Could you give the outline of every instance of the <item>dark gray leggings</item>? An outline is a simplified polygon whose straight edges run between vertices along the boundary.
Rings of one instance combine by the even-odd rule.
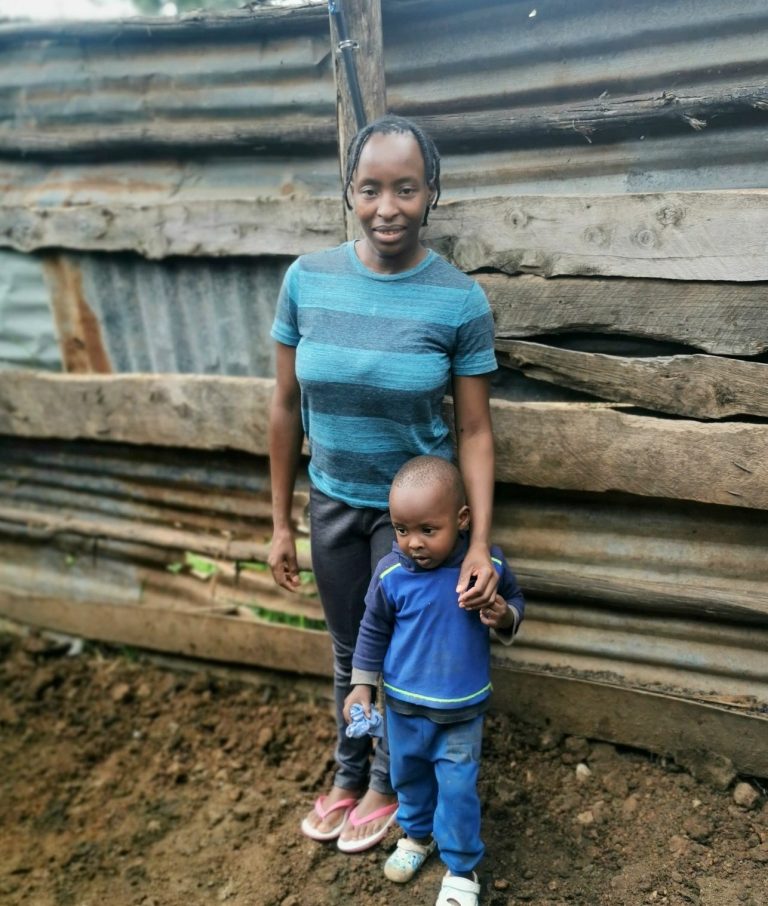
[[[343,717],[343,703],[350,690],[352,658],[360,624],[365,607],[364,598],[374,569],[379,560],[392,549],[393,531],[388,511],[369,508],[355,508],[326,496],[312,486],[310,492],[310,531],[313,569],[333,646],[334,658],[334,688],[337,724],[337,744],[335,756],[338,767],[334,780],[336,786],[346,789],[372,789],[387,796],[393,793],[389,776],[389,753],[386,736],[376,745],[372,762],[370,756],[373,748],[371,738],[351,739],[345,735],[346,724]]]

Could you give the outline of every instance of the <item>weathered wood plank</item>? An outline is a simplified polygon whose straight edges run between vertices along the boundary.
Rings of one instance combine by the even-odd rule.
[[[266,429],[274,382],[268,379],[193,375],[134,375],[104,376],[88,375],[68,376],[29,372],[7,372],[0,375],[0,433],[31,437],[83,438],[214,450],[228,448],[267,454]]]
[[[343,242],[345,235],[341,206],[335,198],[252,199],[237,200],[200,200],[160,204],[80,205],[32,208],[18,205],[0,205],[0,245],[26,252],[48,247],[105,251],[134,250],[148,258],[158,259],[173,255],[231,256],[236,255],[297,255]]]
[[[768,509],[768,426],[738,423],[714,424],[631,415],[600,404],[517,403],[495,400],[492,408],[497,454],[497,479],[529,486],[592,491],[615,490],[640,495]]]
[[[5,618],[82,637],[206,659],[252,665],[304,674],[330,675],[332,666],[330,639],[325,632],[303,629],[219,614],[200,613],[190,608],[177,610],[153,605],[151,598],[139,606],[48,597],[26,597],[0,590],[0,612]]]
[[[525,271],[545,275],[649,277],[679,280],[712,280],[751,281],[768,279],[768,259],[765,254],[763,238],[768,215],[768,190],[754,189],[730,192],[718,191],[579,196],[524,196],[468,199],[441,204],[431,217],[426,237],[466,272],[488,267],[512,274]]]
[[[624,413],[610,404],[520,403],[494,399],[492,409],[497,449],[497,480],[531,486],[593,491],[619,490],[633,494],[768,509],[768,425],[739,423],[708,424]],[[267,451],[266,429],[272,382],[268,379],[177,375],[67,376],[20,372],[0,373],[0,433],[30,437],[80,438],[205,449],[237,449],[264,455]],[[450,403],[446,415],[452,421]]]
[[[455,110],[456,105],[467,102],[462,97],[457,103],[426,101],[423,107],[410,111],[438,142],[455,141],[459,132],[464,141],[501,141],[513,143],[525,139],[558,138],[561,142],[570,135],[575,140],[588,142],[631,132],[633,139],[644,129],[669,129],[677,125],[681,131],[705,129],[714,117],[754,114],[754,110],[764,110],[768,104],[768,89],[763,82],[752,85],[734,86],[724,90],[716,86],[699,85],[695,96],[678,95],[673,91],[588,99],[578,103],[547,106],[541,105],[535,109],[520,107],[482,111]]]
[[[768,418],[768,364],[757,363],[700,355],[645,358],[632,358],[565,350],[541,344],[514,340],[496,340],[496,348],[499,362],[532,378],[587,392],[606,399],[698,419],[720,419],[737,414]]]
[[[618,676],[612,684],[601,677],[564,676],[545,671],[537,673],[517,668],[514,663],[514,648],[501,650],[499,646],[494,649],[494,709],[568,733],[651,750],[661,755],[674,757],[688,750],[717,753],[731,759],[737,771],[758,776],[768,777],[768,747],[765,742],[768,731],[768,718],[754,714],[739,713],[724,707],[690,700],[682,692],[674,696],[624,685]]]
[[[642,280],[592,277],[547,279],[531,274],[509,275],[484,273],[476,275],[493,308],[497,338],[522,338],[546,334],[581,332],[613,336],[630,336],[688,345],[713,354],[745,356],[757,355],[768,350],[768,285],[763,283],[686,282],[655,279]]]
[[[426,234],[429,241],[467,271],[491,267],[506,273],[535,272],[545,276],[570,275],[634,276],[678,280],[751,281],[768,280],[768,262],[760,240],[768,215],[768,191],[746,190],[735,192],[691,192],[604,196],[528,196],[450,201],[436,209]],[[91,205],[29,208],[21,205],[0,205],[0,244],[27,252],[46,247],[110,251],[132,249],[152,259],[175,255],[296,255],[341,242],[346,236],[340,204],[333,198],[256,198],[240,200],[200,200],[150,205]]]

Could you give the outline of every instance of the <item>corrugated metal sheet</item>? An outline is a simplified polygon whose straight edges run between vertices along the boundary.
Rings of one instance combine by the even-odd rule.
[[[586,495],[573,495],[566,501],[556,498],[542,511],[512,489],[502,487],[495,516],[497,537],[506,548],[530,602],[524,631],[505,661],[518,669],[610,678],[623,686],[662,691],[704,701],[730,696],[757,712],[768,709],[768,625],[728,605],[726,587],[765,599],[765,529],[749,511],[729,510],[719,525],[710,518],[715,508],[646,503],[631,525],[613,508]],[[5,471],[0,486],[0,584],[7,595],[196,609],[235,608],[258,602],[320,618],[322,613],[309,585],[300,601],[279,592],[265,574],[237,572],[234,563],[238,543],[250,544],[252,558],[264,559],[271,527],[267,467],[263,458],[94,444],[45,443],[7,439],[2,446]],[[166,566],[183,562],[185,550],[207,555],[218,567],[216,584],[184,571],[170,574]],[[596,601],[592,589],[609,579],[620,580],[626,599],[622,613],[607,600]],[[644,598],[650,578],[666,576],[667,592],[649,604]],[[705,593],[696,605],[697,588],[723,588],[721,606],[709,608]],[[299,494],[297,516],[306,496]]]
[[[764,147],[767,63],[763,51],[768,32],[768,12],[759,0],[723,4],[708,0],[670,4],[641,0],[629,6],[594,0],[586,4],[555,0],[535,6],[516,0],[490,0],[470,6],[450,0],[383,0],[385,63],[390,108],[432,122],[445,157],[446,194],[664,190],[765,185],[768,172]],[[313,168],[306,185],[313,194],[339,186],[334,154],[334,90],[326,19],[316,7],[311,17],[299,9],[295,26],[266,29],[256,13],[249,19],[210,16],[207,31],[196,21],[170,29],[100,25],[91,36],[81,24],[44,32],[6,25],[0,34],[6,48],[0,60],[0,135],[10,151],[14,146],[61,160],[94,129],[93,158],[112,159],[119,143],[125,157],[145,157],[150,149],[197,160],[197,176],[214,185],[218,172],[230,186],[237,186],[232,165],[216,153],[236,148],[263,162],[243,185],[269,185],[278,192]],[[292,157],[279,176],[274,173],[276,142]],[[282,128],[293,135],[286,147],[279,134]],[[36,180],[50,181],[40,170]]]
[[[264,377],[274,375],[274,344],[269,335],[281,281],[290,259],[276,258],[209,260],[171,259],[162,263],[149,262],[134,256],[106,256],[86,255],[72,257],[81,274],[84,301],[97,317],[112,372],[190,373]]]
[[[55,331],[48,290],[45,283],[40,258],[0,249],[0,368],[31,368],[54,371],[61,371],[61,358]]]

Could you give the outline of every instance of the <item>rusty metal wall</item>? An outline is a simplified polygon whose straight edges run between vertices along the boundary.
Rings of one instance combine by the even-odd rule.
[[[269,334],[281,281],[291,259],[279,258],[204,260],[174,259],[162,263],[146,261],[134,255],[92,256],[68,256],[82,276],[83,300],[97,318],[111,372],[190,373],[264,377],[274,375],[274,344]]]

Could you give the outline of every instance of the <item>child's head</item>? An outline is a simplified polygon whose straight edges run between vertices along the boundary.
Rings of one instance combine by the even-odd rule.
[[[411,136],[418,147],[418,151],[423,163],[422,177],[428,192],[422,218],[421,225],[426,225],[429,211],[436,206],[441,193],[440,182],[440,156],[432,139],[419,127],[407,118],[390,114],[379,118],[360,129],[349,144],[343,190],[343,197],[346,205],[351,211],[354,207],[350,199],[350,192],[362,153],[372,136]]]
[[[389,494],[390,515],[398,545],[403,553],[424,569],[433,569],[441,565],[451,554],[455,547],[459,532],[469,526],[469,510],[460,473],[451,462],[436,456],[418,456],[408,461],[395,476]]]

